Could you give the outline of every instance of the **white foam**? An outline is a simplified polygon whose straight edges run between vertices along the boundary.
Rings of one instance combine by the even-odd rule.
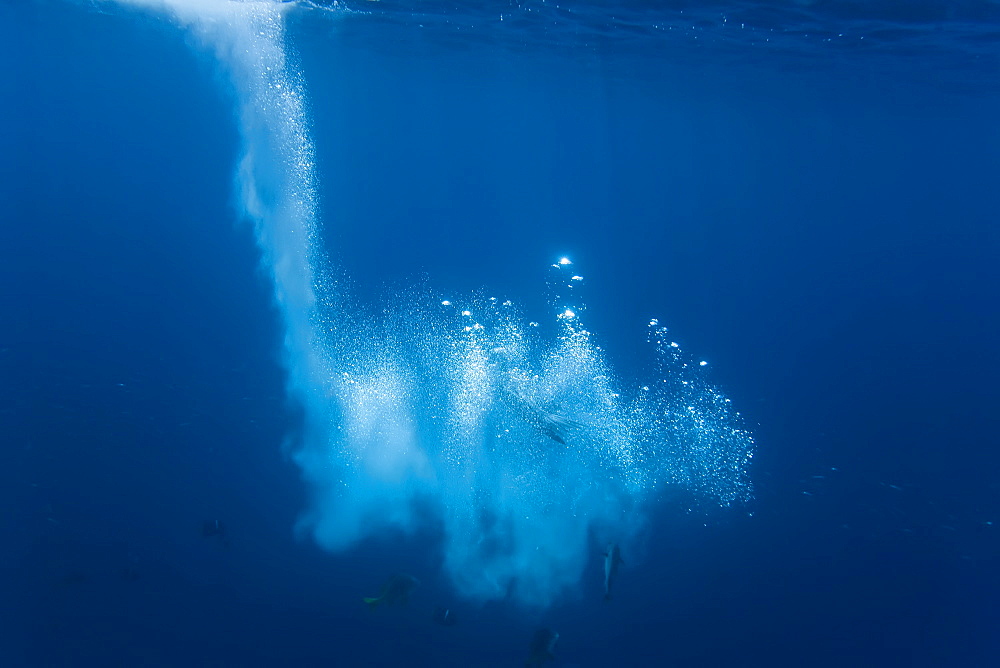
[[[746,473],[753,443],[724,398],[703,380],[659,328],[650,334],[659,356],[656,381],[644,391],[625,392],[581,321],[582,304],[554,308],[555,334],[543,340],[537,322],[526,322],[509,300],[471,299],[461,306],[430,292],[401,295],[381,309],[385,316],[363,319],[348,303],[320,250],[315,167],[302,82],[287,60],[283,19],[287,3],[220,0],[127,0],[132,4],[166,12],[211,49],[230,78],[238,101],[243,150],[236,180],[240,201],[254,228],[284,321],[289,392],[305,409],[305,434],[294,455],[315,498],[297,527],[328,549],[342,550],[389,526],[412,532],[428,520],[422,509],[430,507],[445,530],[445,568],[462,594],[479,600],[509,596],[529,605],[545,606],[576,585],[591,554],[590,537],[625,543],[643,527],[643,508],[652,490],[665,482],[696,489],[725,505],[746,498],[750,491]],[[564,257],[554,268],[572,264]]]

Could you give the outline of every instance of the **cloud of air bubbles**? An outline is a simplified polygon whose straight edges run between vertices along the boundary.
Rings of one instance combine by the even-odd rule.
[[[641,530],[646,503],[664,488],[685,487],[727,506],[749,495],[747,469],[754,445],[729,401],[707,383],[702,366],[686,357],[654,320],[649,327],[658,362],[645,387],[623,388],[585,325],[585,309],[574,294],[583,281],[567,258],[552,265],[552,323],[527,322],[514,303],[480,295],[450,300],[420,286],[375,308],[357,308],[322,255],[317,235],[314,164],[302,83],[287,63],[282,22],[285,3],[223,0],[130,0],[136,4],[166,9],[212,50],[230,76],[239,102],[244,154],[238,172],[238,189],[246,216],[253,221],[266,267],[270,270],[286,330],[285,353],[290,395],[304,407],[305,431],[295,457],[314,496],[298,527],[330,550],[345,550],[365,537],[392,527],[412,532],[428,521],[444,526],[444,566],[459,592],[474,600],[509,598],[542,607],[576,586],[596,540],[626,543]]]
[[[589,556],[598,551],[592,540],[627,542],[642,528],[646,502],[661,490],[682,486],[724,505],[744,501],[749,493],[747,468],[754,444],[727,400],[707,383],[703,366],[683,354],[654,320],[649,336],[657,352],[657,366],[648,385],[624,392],[584,322],[585,308],[574,293],[583,280],[562,264],[555,264],[550,285],[555,287],[550,328],[527,322],[514,303],[480,295],[448,300],[421,286],[389,300],[378,317],[353,322],[340,301],[317,309],[317,358],[325,365],[320,386],[309,389],[317,422],[298,460],[317,493],[315,506],[302,522],[323,546],[342,550],[373,531],[390,526],[412,531],[419,526],[428,505],[445,529],[445,567],[460,592],[477,599],[510,598],[541,607],[576,586]]]

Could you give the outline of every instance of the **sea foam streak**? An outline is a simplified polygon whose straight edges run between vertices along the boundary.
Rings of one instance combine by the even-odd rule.
[[[165,10],[212,49],[236,90],[243,147],[237,182],[245,215],[252,220],[285,324],[285,355],[289,394],[304,407],[305,429],[295,455],[315,499],[297,527],[331,550],[341,550],[389,526],[411,531],[430,521],[444,527],[445,567],[460,594],[479,600],[504,597],[542,607],[576,584],[593,549],[590,540],[626,542],[642,528],[645,500],[666,485],[682,485],[728,506],[749,496],[747,469],[754,444],[727,400],[708,384],[699,365],[687,360],[654,321],[649,335],[657,351],[658,367],[650,385],[625,394],[581,319],[574,291],[581,281],[566,260],[553,265],[553,333],[546,337],[509,302],[475,295],[452,303],[419,286],[376,309],[350,307],[351,296],[323,256],[318,235],[315,170],[302,82],[287,63],[283,19],[288,3],[220,0],[131,0],[132,4]]]

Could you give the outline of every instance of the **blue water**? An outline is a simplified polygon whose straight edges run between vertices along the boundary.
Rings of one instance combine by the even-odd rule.
[[[559,632],[551,666],[987,666],[1000,649],[995,618],[1000,553],[995,398],[1000,197],[1000,6],[992,2],[302,2],[35,0],[1,6],[4,121],[0,126],[0,424],[4,515],[0,663],[15,666],[523,666],[537,628]],[[407,604],[364,606],[396,572],[420,580]],[[624,559],[605,601],[604,556],[617,543]]]

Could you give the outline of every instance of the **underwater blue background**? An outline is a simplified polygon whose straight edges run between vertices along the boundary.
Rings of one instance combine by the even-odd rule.
[[[710,362],[711,379],[731,398],[755,434],[754,500],[729,508],[670,493],[653,506],[641,550],[625,557],[613,601],[603,602],[599,544],[576,593],[543,610],[464,601],[441,572],[440,531],[431,526],[409,536],[389,532],[332,555],[292,530],[309,497],[284,444],[302,419],[285,395],[281,323],[250,225],[238,221],[232,176],[241,149],[232,92],[208,51],[162,15],[106,3],[33,0],[0,6],[3,119],[0,129],[0,416],[3,528],[0,663],[13,666],[340,665],[521,666],[534,628],[547,625],[561,633],[553,665],[690,666],[991,666],[1000,647],[996,603],[999,592],[997,264],[1000,248],[1000,7],[991,2],[889,3],[580,3],[574,16],[537,3],[347,3],[348,15],[305,4],[288,12],[288,43],[308,95],[325,243],[368,304],[419,276],[456,296],[483,287],[544,315],[546,266],[568,254],[585,275],[588,323],[622,380],[637,383],[649,358],[644,325],[657,317],[689,352]],[[416,574],[422,582],[408,607],[369,613],[360,602],[397,569]],[[458,626],[436,626],[429,613],[437,604],[454,608]],[[225,521],[226,539],[202,536],[202,522]]]

